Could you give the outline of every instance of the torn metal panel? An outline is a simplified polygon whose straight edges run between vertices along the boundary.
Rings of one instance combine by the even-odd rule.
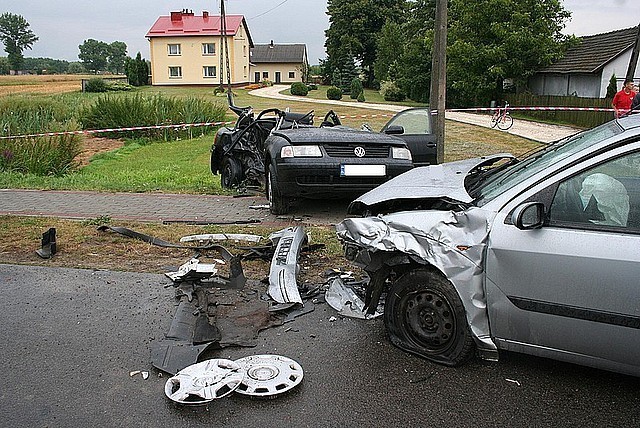
[[[199,243],[208,242],[222,240],[243,241],[256,243],[263,239],[261,236],[249,234],[234,234],[218,233],[216,234],[202,234],[185,236],[180,239],[180,242],[201,242]]]
[[[276,301],[280,303],[287,303],[289,302],[302,303],[297,284],[296,277],[298,270],[298,259],[301,248],[307,240],[304,230],[300,225],[295,227],[284,229],[276,234],[273,238],[278,240],[275,252],[272,261],[270,270],[268,294]]]
[[[327,304],[344,316],[361,319],[370,319],[378,317],[382,315],[382,312],[377,311],[372,314],[365,313],[365,309],[366,309],[364,301],[355,293],[353,289],[347,286],[341,278],[336,278],[331,283],[331,284],[325,293],[325,300]]]
[[[381,252],[388,254],[390,258],[399,252],[423,260],[439,269],[452,283],[460,295],[465,308],[468,322],[480,350],[496,352],[497,348],[491,339],[483,283],[483,256],[487,243],[490,225],[496,213],[478,208],[471,208],[463,212],[443,211],[408,211],[375,217],[359,218],[348,218],[336,226],[337,234],[348,247],[350,242],[364,249],[365,255],[362,251],[355,257],[365,257],[370,259],[370,254]]]

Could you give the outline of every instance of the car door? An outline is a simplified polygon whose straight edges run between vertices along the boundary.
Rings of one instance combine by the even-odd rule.
[[[404,140],[412,154],[413,162],[415,166],[425,166],[437,163],[436,143],[435,136],[432,131],[430,110],[427,108],[411,108],[403,111],[397,114],[382,128],[381,132],[394,135]]]
[[[554,183],[550,178],[547,187],[525,200],[545,201],[548,208],[547,219],[541,229],[521,230],[511,224],[509,215],[498,217],[492,228],[486,262],[486,290],[492,335],[501,348],[527,352],[605,368],[614,368],[631,373],[640,370],[640,217],[640,151],[635,143],[636,151],[630,151],[618,157],[582,168],[576,167],[571,175]]]

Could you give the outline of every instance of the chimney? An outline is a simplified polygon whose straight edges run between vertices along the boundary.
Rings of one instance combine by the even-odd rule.
[[[182,12],[178,11],[173,11],[175,12],[171,12],[171,21],[174,22],[180,22],[182,19]]]
[[[202,14],[203,18],[207,19],[209,16],[209,12],[207,11],[203,11]]]
[[[275,41],[271,40],[269,46],[269,48],[273,48],[274,46],[274,42]]]

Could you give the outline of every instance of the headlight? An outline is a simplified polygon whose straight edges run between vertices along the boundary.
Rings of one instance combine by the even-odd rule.
[[[319,146],[286,146],[281,148],[280,156],[283,158],[304,157],[322,157],[322,153]]]
[[[399,159],[412,160],[411,152],[406,148],[398,147],[392,147],[392,157],[395,159]]]

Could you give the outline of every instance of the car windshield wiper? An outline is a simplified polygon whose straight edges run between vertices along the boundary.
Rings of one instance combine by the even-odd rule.
[[[503,164],[493,168],[490,168],[474,170],[472,173],[477,175],[474,181],[470,185],[467,193],[474,198],[476,197],[474,195],[483,184],[490,178],[495,177],[499,173],[511,166],[521,161],[519,159],[514,157],[508,161]]]

